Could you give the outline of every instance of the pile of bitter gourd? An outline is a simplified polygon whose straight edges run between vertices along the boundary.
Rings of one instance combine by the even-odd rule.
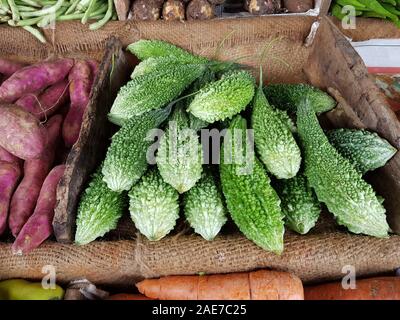
[[[109,120],[121,127],[113,137],[105,158],[82,196],[78,210],[76,243],[84,244],[94,240],[114,228],[128,205],[131,217],[138,230],[151,241],[160,240],[174,228],[181,211],[194,231],[207,240],[214,239],[230,216],[244,235],[262,248],[278,253],[283,251],[285,226],[304,235],[317,223],[323,202],[338,222],[355,233],[387,238],[389,230],[382,200],[362,177],[364,173],[382,166],[398,151],[375,133],[364,130],[341,129],[325,132],[320,126],[317,115],[335,108],[336,103],[328,94],[307,84],[271,84],[265,87],[256,84],[252,75],[234,63],[214,61],[194,55],[168,43],[156,40],[140,40],[127,48],[142,61],[135,69],[129,82],[121,88],[109,114]],[[222,140],[207,146],[209,139],[204,139],[205,128],[225,133]]]

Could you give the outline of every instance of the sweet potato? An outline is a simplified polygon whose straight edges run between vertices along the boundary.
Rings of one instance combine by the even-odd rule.
[[[110,296],[105,300],[153,300],[141,294],[137,294],[119,293],[121,294],[115,294]]]
[[[0,235],[3,234],[6,228],[10,201],[12,194],[18,182],[21,173],[18,164],[2,161],[0,161]]]
[[[58,184],[64,173],[65,169],[65,165],[59,165],[52,169],[46,178],[42,186],[34,212],[23,227],[12,246],[12,250],[13,254],[21,255],[28,253],[37,247],[51,235],[53,231],[52,226],[52,222],[54,215],[54,211],[56,203],[56,192]]]
[[[186,16],[187,20],[193,20],[197,19],[200,20],[204,20],[211,19],[215,17],[215,6],[210,3],[206,0],[193,0],[187,5],[186,12]]]
[[[133,3],[131,11],[132,15],[133,20],[158,20],[160,17],[163,1],[155,0],[135,0]]]
[[[300,279],[292,274],[284,272],[262,270],[248,273],[237,273],[218,275],[192,276],[170,276],[158,279],[150,279],[142,281],[136,284],[140,292],[150,298],[164,300],[303,300],[304,296],[302,283]]]
[[[17,71],[21,69],[25,66],[25,64],[5,59],[0,58],[0,74],[4,75],[4,76],[8,77],[15,73]]]
[[[40,120],[42,120],[52,115],[57,112],[58,108],[66,103],[68,99],[68,89],[69,85],[67,80],[65,79],[49,87],[42,93],[38,95],[33,93],[25,95],[17,100],[15,104],[21,107],[32,114]]]
[[[33,213],[41,188],[45,179],[52,167],[54,160],[57,143],[60,136],[62,122],[63,120],[61,115],[55,115],[47,122],[46,127],[49,139],[46,149],[38,159],[29,160],[25,161],[24,168],[24,177],[14,193],[11,201],[9,219],[9,227],[14,237],[16,237],[26,222]]]
[[[47,143],[47,133],[44,127],[40,123],[38,119],[28,112],[22,109],[21,107],[13,105],[4,105],[0,107],[0,145],[9,152],[20,159],[27,160],[29,159],[38,158],[44,150]]]
[[[163,7],[162,16],[164,20],[169,21],[176,20],[181,21],[185,20],[185,7],[183,2],[179,0],[169,0],[164,3]]]
[[[400,277],[378,277],[374,278],[366,279],[356,281],[356,289],[344,289],[341,282],[329,283],[315,286],[305,287],[305,300],[400,300]]]
[[[15,163],[21,166],[22,162],[22,160],[8,152],[8,151],[0,146],[0,161],[10,162],[11,163]]]
[[[73,59],[59,59],[54,61],[38,63],[38,64],[23,68],[16,72],[5,81],[4,81],[0,87],[0,102],[7,103],[14,102],[25,94],[39,92],[65,78],[73,65]]]
[[[70,108],[63,125],[63,138],[66,146],[71,147],[78,139],[82,123],[84,113],[88,105],[92,82],[91,79],[91,70],[88,63],[82,60],[77,60],[68,77],[70,83],[69,91],[70,95]]]

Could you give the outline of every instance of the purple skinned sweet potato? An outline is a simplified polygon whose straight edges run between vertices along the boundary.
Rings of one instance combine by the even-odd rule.
[[[25,67],[25,64],[19,62],[15,62],[7,59],[0,58],[0,74],[5,75],[3,76],[8,77],[15,73],[17,71]]]
[[[8,224],[13,236],[16,237],[26,222],[33,213],[41,188],[46,177],[50,171],[54,162],[55,153],[60,136],[62,123],[63,119],[61,115],[55,115],[46,123],[46,127],[48,134],[48,143],[44,152],[38,159],[29,160],[25,161],[24,168],[24,176],[14,193],[11,200]]]
[[[52,169],[46,178],[42,186],[34,212],[23,227],[12,246],[12,253],[19,255],[26,254],[39,246],[43,242],[53,233],[52,222],[54,215],[54,211],[56,203],[56,195],[57,187],[65,171],[65,165],[59,165]]]
[[[0,107],[0,146],[7,150],[8,152],[21,159],[25,160],[38,158],[45,149],[47,142],[47,132],[43,125],[41,125],[38,119],[28,112],[22,109],[21,107],[13,105],[4,105]]]
[[[15,163],[17,164],[21,167],[23,161],[24,160],[20,159],[7,151],[7,150],[0,146],[0,161],[10,162],[11,163]]]
[[[86,61],[78,60],[75,64],[70,73],[68,78],[70,82],[69,92],[70,98],[70,108],[63,124],[63,136],[64,142],[67,147],[72,147],[75,143],[78,140],[84,114],[88,104],[91,88],[92,81],[91,80],[91,70],[89,65]]]
[[[31,66],[25,67],[16,72],[1,84],[0,89],[0,102],[7,103],[12,103],[24,95],[31,93],[39,92],[65,78],[73,66],[73,59],[60,59],[52,61],[39,63]]]
[[[68,89],[69,86],[67,78],[49,87],[44,91],[42,93],[38,94],[33,93],[25,95],[18,99],[15,104],[20,106],[27,111],[31,113],[40,120],[42,120],[52,115],[57,112],[60,106],[64,105],[67,101],[69,96]]]
[[[0,161],[0,235],[4,233],[7,225],[7,219],[9,210],[9,206],[11,197],[21,175],[21,171],[18,164],[2,161]]]

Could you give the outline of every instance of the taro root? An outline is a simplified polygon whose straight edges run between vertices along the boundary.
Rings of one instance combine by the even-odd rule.
[[[224,3],[226,1],[224,0],[208,0],[209,3],[215,5],[220,5]]]
[[[314,5],[313,0],[283,0],[283,4],[286,9],[291,13],[299,13],[306,12],[314,7]]]
[[[183,2],[179,0],[169,0],[164,3],[162,15],[163,19],[167,21],[178,20],[183,21],[185,18],[185,7]]]
[[[164,1],[156,0],[135,0],[132,6],[131,13],[132,11],[132,19],[137,20],[158,20],[160,17],[161,10],[163,2]]]
[[[250,13],[255,15],[259,15],[270,14],[279,13],[281,10],[281,0],[246,0],[245,3],[245,9]]]
[[[192,0],[188,5],[186,11],[186,16],[188,20],[196,20],[194,19],[204,20],[211,19],[215,17],[215,6],[206,0]]]

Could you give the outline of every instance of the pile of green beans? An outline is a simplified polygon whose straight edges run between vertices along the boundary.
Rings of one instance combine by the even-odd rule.
[[[0,23],[8,23],[8,25],[15,27],[21,27],[31,33],[40,41],[44,43],[47,41],[40,30],[40,28],[48,27],[59,21],[80,20],[84,25],[90,20],[97,20],[89,25],[89,30],[95,30],[100,28],[110,20],[117,20],[113,0],[0,0]]]
[[[396,24],[400,29],[400,0],[335,0],[332,5],[332,15],[339,19],[343,19],[346,15],[341,9],[346,6],[350,6],[354,7],[355,11],[355,16],[375,18],[386,19],[390,20]]]

